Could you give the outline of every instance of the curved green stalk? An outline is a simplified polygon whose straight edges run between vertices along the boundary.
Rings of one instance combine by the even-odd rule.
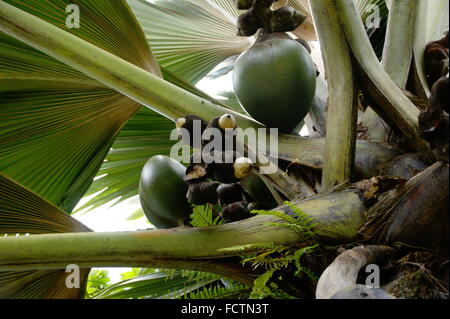
[[[414,27],[416,8],[416,1],[402,0],[398,0],[391,3],[389,10],[388,22],[382,60],[383,67],[394,83],[396,83],[399,87],[404,89],[407,83],[413,56],[413,45],[415,33]],[[363,126],[367,128],[367,132],[364,136],[369,140],[379,142],[383,142],[387,141],[390,129],[387,125],[376,113],[372,108],[366,110],[361,122]]]
[[[240,126],[244,128],[251,127],[262,127],[258,123],[247,117],[219,106],[205,99],[200,98],[142,69],[63,30],[40,19],[5,2],[0,1],[0,31],[12,36],[86,74],[91,77],[170,119],[175,119],[190,114],[195,114],[208,120],[225,113],[233,113],[236,117]]]
[[[184,227],[165,230],[150,230],[127,232],[104,232],[49,234],[0,238],[0,271],[35,269],[53,269],[64,268],[69,264],[76,264],[81,267],[102,266],[137,266],[148,265],[166,266],[171,265],[182,268],[185,261],[191,269],[192,262],[242,255],[242,250],[228,248],[259,243],[270,243],[286,245],[303,241],[296,232],[287,227],[274,226],[267,223],[280,223],[283,219],[268,215],[259,215],[242,221],[213,227],[195,228]],[[337,193],[330,193],[314,197],[295,203],[305,214],[313,218],[314,232],[318,241],[331,243],[350,242],[357,238],[359,228],[362,224],[366,207],[356,191],[347,190]]]
[[[416,1],[402,0],[397,0],[392,2],[389,12],[385,43],[382,60],[383,67],[394,83],[395,83],[401,88],[405,89],[408,78],[413,54],[413,45],[415,33],[414,27],[416,8]]]
[[[430,161],[434,161],[434,156],[431,151],[428,144],[419,136],[418,125],[418,118],[420,111],[403,93],[399,87],[394,83],[380,65],[371,45],[362,23],[357,14],[354,4],[351,0],[337,0],[337,7],[341,21],[344,27],[348,41],[356,60],[361,68],[363,80],[374,99],[379,103],[377,112],[390,126],[403,134],[409,142],[415,148]]]
[[[322,177],[322,189],[325,191],[342,182],[351,180],[353,173],[355,154],[357,115],[357,108],[351,58],[347,42],[341,27],[335,4],[327,0],[317,0],[310,3],[313,16],[322,51],[328,83],[329,93],[327,110],[326,131],[323,172]]]

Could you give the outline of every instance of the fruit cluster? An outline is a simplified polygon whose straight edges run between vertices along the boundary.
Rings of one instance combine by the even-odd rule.
[[[236,127],[236,121],[233,115],[227,114],[212,119],[209,123],[194,115],[189,115],[176,121],[177,128],[186,130],[186,135],[180,132],[181,140],[192,147],[199,143],[202,149],[191,157],[190,165],[186,170],[184,180],[189,186],[186,197],[189,202],[195,205],[220,204],[221,210],[219,214],[225,221],[230,222],[250,217],[250,211],[254,206],[252,198],[238,181],[250,175],[254,166],[251,160],[236,152],[236,138],[233,132]],[[217,138],[219,134],[208,134],[212,128],[220,133],[220,143],[222,150],[218,151],[213,148],[211,152],[205,151],[209,143],[216,142],[211,137]],[[201,137],[200,143],[195,141],[195,126],[200,129]]]
[[[449,56],[449,35],[448,30],[445,35],[442,39],[428,43],[425,49],[424,55],[426,74],[428,82],[430,88],[442,77],[447,75],[449,70],[448,64]]]
[[[425,53],[425,62],[428,81],[431,87],[430,103],[428,107],[422,111],[419,117],[419,127],[422,138],[429,142],[432,149],[438,160],[448,163],[449,159],[449,73],[448,63],[449,57],[449,35],[447,31],[444,37],[440,40],[431,42],[426,46]]]
[[[266,33],[279,32],[284,32],[293,31],[305,21],[306,17],[307,16],[291,7],[282,7],[274,11],[271,10],[271,5],[278,0],[235,0],[235,3],[238,9],[247,11],[239,16],[237,23],[238,31],[237,35],[242,36],[253,36],[259,29],[263,29]]]

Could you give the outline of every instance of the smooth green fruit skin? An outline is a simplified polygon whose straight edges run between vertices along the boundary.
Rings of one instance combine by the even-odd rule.
[[[188,190],[188,185],[183,179],[186,168],[180,163],[169,157],[161,155],[157,155],[149,159],[142,169],[139,188],[139,195],[142,208],[146,216],[153,225],[159,229],[166,228],[171,228],[179,226],[179,221],[188,218],[192,210],[190,205],[186,198],[186,194]]]
[[[316,74],[314,64],[307,50],[299,42],[289,39],[276,38],[267,40],[255,45],[240,56],[236,63],[233,74],[233,82],[234,90],[239,102],[246,112],[256,120],[271,128],[278,128],[281,132],[290,133],[304,118],[307,114],[315,94],[316,84]]]

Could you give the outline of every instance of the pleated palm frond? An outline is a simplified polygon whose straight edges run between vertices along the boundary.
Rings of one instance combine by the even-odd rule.
[[[292,32],[295,36],[300,37],[308,41],[313,41],[317,40],[317,36],[316,36],[314,24],[308,0],[287,0],[286,5],[290,6],[299,11],[305,14],[307,18],[297,29]],[[279,4],[275,3],[273,8],[278,8]]]
[[[243,112],[234,99],[218,101],[196,88],[193,84],[213,69],[216,64],[225,61],[229,56],[229,41],[244,42],[239,52],[245,49],[252,41],[248,39],[237,37],[233,18],[239,14],[232,0],[215,0],[216,4],[209,1],[201,1],[202,7],[198,1],[160,1],[155,5],[147,2],[136,0],[127,0],[148,38],[153,51],[158,58],[164,79],[188,91],[222,106]],[[97,173],[97,179],[93,182],[86,195],[98,194],[76,210],[80,211],[87,208],[94,209],[104,204],[114,201],[114,205],[138,194],[140,172],[146,161],[154,155],[169,155],[171,146],[176,142],[170,140],[170,133],[174,127],[173,123],[146,109],[142,108],[122,129],[107,157],[105,162]],[[158,56],[159,52],[164,52],[164,46],[166,42],[172,42],[173,49]],[[215,62],[208,64],[201,58],[216,56]],[[221,33],[215,33],[224,25],[229,27]],[[208,32],[212,33],[209,38],[198,38]],[[214,47],[209,44],[214,36],[217,43]],[[189,33],[183,33],[178,30],[188,28]],[[158,34],[162,39],[152,38],[152,34]],[[172,67],[168,60],[175,61],[173,65],[181,67]],[[188,72],[193,74],[196,78],[189,78]],[[168,59],[160,57],[167,55]],[[192,51],[189,46],[193,47]]]
[[[235,24],[236,18],[231,12],[238,13],[231,8],[232,1],[188,0],[171,0],[157,1],[153,4],[143,0],[128,0],[143,30],[160,65],[180,76],[191,83],[196,83],[212,70],[216,66],[228,58],[241,53],[250,47],[253,42],[253,38],[239,37],[235,36],[237,31]],[[219,5],[226,5],[225,9]]]
[[[359,13],[364,24],[371,43],[374,50],[380,60],[382,57],[386,34],[389,11],[385,0],[354,0],[356,8]],[[379,24],[375,27],[370,28],[372,18],[376,18],[379,13]]]
[[[221,102],[227,105],[227,107],[237,112],[244,114],[246,114],[246,113],[242,107],[237,99],[236,95],[231,91],[220,91],[216,94],[221,98],[218,98]]]
[[[150,298],[155,299],[199,299],[246,298],[249,294],[250,288],[232,280],[224,279],[217,275],[194,271],[171,270],[145,271],[145,268],[142,273],[132,278],[124,280],[109,286],[91,297],[94,299],[146,299]]]
[[[0,174],[0,236],[11,235],[9,236],[69,232],[86,232],[91,230],[60,209],[5,175]],[[80,274],[80,288],[68,289],[65,283],[68,274],[64,270],[56,271],[52,270],[26,271],[12,271],[0,272],[0,298],[82,298],[84,287],[90,269],[81,269]]]
[[[4,172],[69,213],[84,194],[101,165],[115,138],[127,120],[139,110],[140,105],[126,97],[89,78],[83,74],[24,44],[0,33],[0,112],[1,116],[0,129],[0,171]],[[82,9],[80,29],[65,29],[65,8],[69,1],[51,1],[41,0],[33,1],[9,0],[8,2],[43,19],[69,31],[116,55],[150,71],[159,72],[143,34],[125,1],[75,1]]]
[[[142,108],[136,115],[127,122],[116,139],[103,164],[97,174],[98,178],[94,181],[85,195],[87,196],[101,191],[101,192],[76,210],[79,211],[86,208],[93,209],[115,200],[115,205],[129,198],[138,194],[140,176],[142,168],[148,159],[155,155],[169,155],[171,146],[176,142],[170,140],[170,133],[174,127],[173,122],[163,118],[146,108]]]
[[[114,141],[124,125],[141,107],[137,103],[62,63],[0,32],[0,105],[1,111],[0,134],[0,169],[69,213],[85,193],[102,164]],[[154,73],[160,72],[144,36],[133,14],[124,1],[75,1],[81,8],[80,29],[65,29],[65,7],[70,1],[14,1],[9,2],[75,34],[114,54]],[[171,145],[168,137],[171,129],[170,121],[148,110],[140,111],[152,120],[140,131],[145,131],[147,141],[155,142],[155,147],[148,155],[167,152]],[[200,96],[212,99],[171,71],[163,69],[162,73],[165,79]],[[131,126],[136,127],[136,122],[143,122],[141,115]],[[146,144],[148,150],[152,144]],[[162,151],[162,144],[167,148]]]
[[[238,10],[235,4],[235,0],[213,0],[211,1],[225,10],[235,18],[236,18],[243,12],[242,10]]]
[[[0,171],[12,179],[2,178],[1,183],[4,190],[1,197],[0,233],[27,233],[31,234],[88,230],[64,213],[71,211],[88,188],[109,151],[114,140],[124,125],[140,108],[139,104],[60,62],[0,32]],[[8,0],[7,2],[72,33],[144,69],[159,74],[159,69],[142,32],[133,14],[124,1],[54,1],[40,0],[32,1]],[[17,271],[0,273],[1,296],[17,298],[75,298],[83,296],[79,289],[68,290],[65,285],[66,273],[61,271]],[[66,17],[66,4],[77,3],[81,9],[81,29],[67,29],[65,25]],[[82,270],[83,284],[89,270]],[[26,191],[20,189],[19,184],[26,187]]]
[[[60,213],[71,212],[98,173],[107,177],[92,187],[107,189],[96,200],[97,204],[119,196],[127,198],[137,193],[140,166],[153,154],[169,152],[170,142],[167,137],[174,124],[155,113],[141,109],[139,104],[60,62],[0,32],[0,172],[7,174],[18,184],[23,185],[30,193],[61,208]],[[151,4],[141,0],[129,0],[131,11],[125,0],[34,0],[5,0],[9,3],[80,37],[146,70],[159,75],[161,70],[166,80],[201,95],[192,85],[209,73],[217,64],[242,52],[252,44],[253,39],[236,37],[235,19],[238,12],[231,7],[232,0],[187,0],[183,1],[169,0]],[[63,288],[65,273],[57,272],[34,271],[30,272],[9,272],[0,274],[0,281],[11,296],[47,298],[78,297]],[[16,215],[24,232],[34,229],[45,232],[28,213],[32,206],[19,207],[17,211],[11,209],[9,200],[4,209],[8,216],[1,223]],[[81,9],[81,28],[69,30],[65,24],[67,14],[65,10],[68,4],[78,4]],[[50,229],[62,226],[46,224]],[[156,59],[152,55],[148,41],[153,49]],[[118,184],[116,177],[120,177],[123,182]],[[156,60],[163,66],[158,67]]]
[[[148,298],[163,298],[170,292],[187,290],[185,292],[189,292],[196,288],[203,286],[217,280],[217,279],[197,281],[185,276],[183,276],[182,271],[176,271],[175,273],[169,274],[163,272],[159,272],[137,276],[133,278],[119,282],[110,286],[103,290],[93,297],[93,299],[125,299]]]

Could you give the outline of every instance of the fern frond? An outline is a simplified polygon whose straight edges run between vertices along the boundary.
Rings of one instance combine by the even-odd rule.
[[[277,248],[282,246],[268,242],[266,243],[255,243],[251,244],[239,245],[223,248],[218,249],[218,251],[223,252],[235,252],[235,253],[239,252],[243,254],[258,251],[268,250]]]
[[[189,280],[193,281],[212,280],[218,280],[222,277],[220,275],[204,272],[195,271],[187,270],[183,270],[182,269],[181,274],[183,277],[187,277]]]
[[[256,210],[252,211],[253,214],[268,215],[274,216],[282,220],[279,222],[269,222],[265,224],[269,226],[285,227],[290,229],[295,232],[303,243],[303,247],[277,245],[273,243],[265,243],[230,247],[223,250],[237,251],[241,253],[243,264],[250,263],[253,269],[260,268],[267,270],[255,280],[253,289],[250,296],[252,298],[264,298],[268,297],[277,298],[295,298],[285,292],[277,286],[276,281],[271,279],[277,270],[286,269],[291,265],[295,264],[296,270],[294,276],[300,277],[304,274],[314,281],[318,280],[317,276],[308,268],[303,266],[300,261],[303,255],[314,251],[318,246],[315,242],[314,238],[315,236],[313,218],[304,213],[300,208],[289,202],[284,202],[291,210],[287,213],[280,211],[274,211]],[[305,242],[310,245],[305,247]],[[248,254],[252,252],[256,252],[253,254]],[[247,255],[243,256],[245,252]]]
[[[186,285],[184,288],[173,291],[169,291],[166,295],[162,296],[161,299],[180,299],[185,298],[190,294],[201,289],[205,289],[207,286],[212,284],[217,281],[216,279],[212,280],[205,279],[197,282],[189,282],[189,285]]]
[[[304,213],[300,208],[289,202],[284,203],[292,210],[292,215],[281,211],[275,211],[255,210],[251,212],[255,214],[265,215],[269,215],[277,217],[285,221],[287,223],[277,222],[269,222],[265,224],[269,226],[286,227],[294,231],[303,239],[307,239],[313,237],[314,233],[313,228],[316,226],[313,222],[313,218]]]
[[[295,224],[279,223],[266,223],[267,226],[276,226],[288,228],[294,231],[299,236],[301,240],[305,240],[314,236],[316,234],[312,231],[311,231],[309,227],[305,227],[304,225]]]
[[[184,296],[185,299],[229,299],[246,298],[250,290],[248,286],[242,284],[234,283],[229,286],[222,286],[218,284],[213,286],[208,287],[204,287],[200,290],[190,293]]]
[[[257,210],[253,210],[252,212],[253,214],[264,215],[269,215],[277,217],[284,220],[289,223],[296,223],[296,219],[293,217],[281,211],[275,211]]]
[[[272,291],[270,287],[267,285],[273,275],[277,269],[275,268],[271,268],[257,278],[255,279],[253,288],[251,293],[250,296],[251,299],[261,299],[272,295]]]
[[[205,204],[207,205],[195,206],[193,207],[193,211],[190,217],[191,218],[190,223],[193,227],[203,227],[216,226],[224,223],[224,220],[219,216],[214,216],[215,209],[212,204]]]
[[[214,274],[206,272],[195,271],[191,270],[187,270],[171,269],[161,268],[157,270],[160,273],[164,273],[167,277],[167,279],[172,279],[175,277],[180,276],[184,278],[188,279],[188,281],[197,282],[199,282],[203,280],[218,280],[223,277],[219,275]]]
[[[315,282],[317,282],[319,278],[308,268],[301,265],[300,260],[302,256],[306,253],[310,253],[317,249],[320,246],[317,244],[314,245],[305,247],[299,249],[292,255],[295,262],[295,265],[297,269],[295,276],[301,277],[302,273],[308,276],[309,278]]]
[[[294,218],[296,222],[294,223],[299,224],[301,224],[307,226],[311,228],[315,226],[313,222],[313,218],[308,215],[297,206],[293,204],[290,202],[285,202],[285,203],[292,211],[295,215],[296,217]]]

